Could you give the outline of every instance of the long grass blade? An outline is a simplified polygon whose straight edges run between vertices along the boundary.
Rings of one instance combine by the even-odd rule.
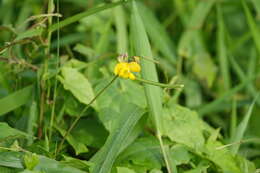
[[[150,85],[148,84],[144,84],[147,100],[151,115],[152,115],[156,128],[157,137],[158,137],[163,155],[164,155],[164,159],[166,163],[168,172],[173,172],[170,166],[170,164],[167,158],[167,154],[165,151],[164,146],[162,142],[161,129],[162,129],[161,125],[162,125],[161,121],[162,109],[162,89],[157,86]],[[139,14],[138,5],[135,1],[133,1],[132,8],[133,8],[133,12],[131,22],[131,29],[133,38],[134,47],[135,51],[138,56],[150,57],[151,58],[153,57],[149,41],[141,18]],[[141,74],[143,79],[158,82],[158,78],[156,70],[155,64],[149,61],[147,61],[141,60],[141,64],[142,68]]]
[[[77,14],[66,19],[61,21],[60,22],[59,24],[55,24],[51,26],[50,25],[49,32],[52,32],[60,28],[62,28],[68,25],[76,22],[83,18],[97,13],[107,9],[112,8],[119,5],[126,3],[128,2],[126,1],[121,1],[119,2],[111,3],[104,5],[100,7],[96,7],[89,10],[88,11]]]
[[[131,104],[128,104],[125,108],[121,110],[119,119],[117,122],[117,124],[111,133],[103,147],[100,150],[94,157],[91,161],[94,161],[94,165],[92,171],[90,172],[95,173],[106,173],[110,172],[111,169],[115,160],[119,153],[120,149],[120,148],[124,147],[124,141],[127,140],[127,139],[134,128],[138,121],[142,116],[144,112],[145,111],[135,105]]]
[[[27,103],[29,98],[30,98],[32,91],[32,85],[30,85],[11,94],[1,99],[0,100],[0,116],[5,114]]]
[[[231,85],[230,82],[229,66],[228,61],[227,52],[225,44],[225,37],[224,24],[222,11],[220,3],[219,5],[218,3],[217,8],[218,23],[217,40],[217,45],[218,55],[220,66],[221,73],[223,78],[223,82],[224,88],[226,91],[229,90]]]
[[[246,17],[248,24],[249,27],[254,41],[257,49],[258,51],[259,54],[260,52],[260,42],[259,37],[260,39],[260,34],[258,28],[252,15],[245,1],[246,0],[241,0],[242,2],[242,3]]]
[[[259,93],[255,98],[251,105],[250,106],[245,116],[241,122],[238,126],[234,135],[231,139],[231,143],[238,142],[242,140],[244,135],[250,119],[254,106],[256,101],[259,96]],[[237,154],[237,153],[239,149],[240,145],[239,143],[235,145],[234,144],[231,148],[231,151],[234,155]]]
[[[217,110],[221,103],[226,100],[230,98],[236,93],[242,89],[250,82],[256,78],[256,76],[255,76],[251,78],[248,78],[235,87],[231,89],[225,93],[217,99],[212,102],[208,104],[207,104],[199,109],[198,108],[198,113],[199,111],[200,116],[204,116],[208,113],[212,111],[213,111]]]

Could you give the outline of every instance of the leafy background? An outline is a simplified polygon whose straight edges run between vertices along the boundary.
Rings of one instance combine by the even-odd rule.
[[[63,0],[1,0],[0,8],[0,172],[47,173],[79,173],[83,172],[104,173],[161,173],[165,172],[180,173],[254,173],[259,171],[260,163],[260,117],[259,79],[260,61],[260,33],[259,29],[260,5],[259,0],[141,0],[137,1]],[[142,70],[138,76],[147,80],[172,84],[177,78],[177,83],[184,84],[183,89],[172,90],[125,79],[114,78],[113,69],[117,61],[117,56],[123,53],[145,57],[140,59]],[[160,63],[155,63],[152,58]],[[67,132],[72,125],[72,130]]]

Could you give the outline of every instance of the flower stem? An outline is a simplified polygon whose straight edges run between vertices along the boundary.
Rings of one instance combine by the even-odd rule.
[[[85,112],[91,105],[105,90],[116,80],[118,76],[115,76],[105,87],[100,90],[97,94],[86,106],[80,113],[77,117],[73,122],[69,128],[66,132],[61,142],[58,147],[56,152],[55,155],[55,157],[57,153],[59,153],[62,147],[63,143],[64,143],[66,138],[74,127],[75,127],[77,123]]]
[[[147,80],[140,78],[136,77],[136,80],[139,82],[148,84],[157,86],[165,88],[176,89],[180,89],[184,87],[184,85],[180,84],[165,84],[152,81]]]

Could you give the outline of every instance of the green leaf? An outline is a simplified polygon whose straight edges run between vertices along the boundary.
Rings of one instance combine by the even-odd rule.
[[[258,18],[260,15],[260,1],[256,0],[251,0],[253,3],[256,10],[258,14]]]
[[[86,171],[88,171],[91,164],[90,162],[83,160],[78,159],[71,157],[67,156],[63,156],[65,160],[66,161],[61,161],[63,164],[73,167]]]
[[[162,106],[162,90],[160,87],[152,85],[146,84],[144,84],[145,91],[146,95],[146,99],[149,107],[149,111],[151,115],[156,128],[156,133],[159,140],[166,164],[166,165],[168,172],[173,172],[173,168],[172,168],[169,163],[171,162],[167,159],[167,153],[164,149],[161,133],[162,127],[161,128],[162,122],[161,124]],[[147,57],[149,59],[153,60],[153,56],[151,48],[142,19],[139,13],[139,4],[134,1],[133,0],[132,6],[131,27],[133,43],[134,48],[136,55],[143,57]],[[158,82],[158,77],[155,64],[151,61],[149,61],[141,59],[141,65],[142,69],[141,71],[141,75],[143,79],[155,82]]]
[[[170,62],[173,64],[177,63],[176,62],[176,60],[175,47],[166,30],[164,27],[155,16],[151,10],[140,3],[139,2],[140,10],[140,14],[143,20],[142,20],[151,40],[154,44],[160,51],[168,60]]]
[[[33,170],[35,167],[39,162],[39,156],[34,153],[26,153],[23,158],[25,167],[30,170]]]
[[[99,118],[108,131],[111,131],[112,127],[113,127],[116,120],[119,115],[120,106],[121,106],[123,102],[125,104],[132,103],[140,107],[145,108],[147,104],[145,98],[145,94],[142,86],[133,81],[129,80],[121,79],[117,79],[114,84],[109,87],[97,100],[98,108],[98,114]],[[110,79],[104,79],[99,81],[95,88],[96,93],[97,92],[103,88],[104,86]]]
[[[253,78],[247,78],[239,84],[233,88],[223,94],[213,101],[207,104],[206,104],[199,108],[198,113],[202,116],[203,116],[208,113],[215,111],[219,109],[220,106],[221,108],[221,103],[222,103],[228,99],[229,98],[230,98],[235,94],[246,86],[249,82],[254,81],[252,80],[256,77],[251,77]]]
[[[5,133],[0,133],[0,140],[4,140],[5,138],[12,137],[25,137],[29,136],[25,133],[21,131],[10,127],[7,123],[1,122],[0,123],[0,132],[4,132]]]
[[[39,156],[39,162],[35,168],[34,167],[34,171],[39,171],[51,173],[84,173],[84,172],[78,169],[68,166],[57,161],[46,157],[44,156]],[[20,152],[0,152],[0,165],[3,166],[15,168],[23,168],[23,162],[22,158],[24,155],[24,153]]]
[[[208,55],[210,54],[204,53],[200,53],[202,54],[197,54],[194,58],[193,72],[197,75],[199,79],[206,82],[208,87],[212,87],[213,82],[216,77],[217,71],[217,67],[212,60],[212,58]]]
[[[124,8],[121,6],[119,6],[114,8],[114,12],[115,24],[117,32],[116,31],[117,37],[117,53],[119,54],[123,54],[127,52],[128,52],[128,40],[127,29],[127,25],[126,21]],[[114,0],[117,1],[119,0]]]
[[[78,123],[74,129],[72,130],[71,135],[76,137],[78,139],[76,139],[78,143],[82,143],[86,145],[91,147],[98,148],[102,147],[108,135],[108,133],[99,121],[89,117],[88,119],[83,119],[80,121]]]
[[[93,8],[81,13],[79,13],[55,24],[51,26],[50,25],[49,31],[52,32],[56,30],[64,27],[68,25],[76,22],[83,18],[100,12],[104,10],[109,9],[114,7],[128,2],[129,1],[119,1],[121,2],[111,3],[107,4],[102,6]]]
[[[230,78],[229,65],[228,61],[226,44],[225,39],[225,30],[223,18],[222,9],[221,5],[218,4],[217,9],[217,13],[218,19],[217,17],[218,22],[217,39],[217,48],[218,56],[220,67],[221,74],[223,79],[223,82],[224,90],[227,91],[230,89],[231,84]]]
[[[23,168],[22,159],[22,154],[18,152],[0,152],[0,165],[2,166],[16,168]]]
[[[235,143],[241,141],[243,138],[244,134],[246,130],[252,113],[255,103],[259,96],[259,93],[255,98],[251,105],[250,106],[245,116],[241,122],[238,126],[234,135],[234,136],[231,137],[231,143]],[[236,144],[231,147],[231,151],[233,154],[237,154],[238,150],[239,150],[240,144]]]
[[[191,156],[188,151],[188,148],[183,145],[179,144],[172,146],[170,150],[170,154],[173,161],[176,165],[187,164],[188,164],[191,159]]]
[[[87,147],[85,146],[86,145],[80,142],[73,136],[71,135],[73,134],[69,134],[66,138],[66,139],[68,142],[74,149],[76,153],[76,155],[78,155],[82,153],[85,153],[89,151]],[[56,126],[56,128],[61,134],[63,136],[65,135],[66,131],[60,127]]]
[[[149,170],[154,168],[161,169],[164,163],[163,160],[162,155],[160,151],[160,145],[157,139],[153,137],[143,137],[138,139],[123,151],[119,156],[117,160],[117,162],[119,165],[129,160],[132,164],[142,166]]]
[[[162,116],[163,118],[163,129],[162,134],[169,137],[172,141],[183,144],[197,151],[202,151],[205,141],[203,135],[203,130],[205,130],[202,120],[198,117],[197,113],[186,108],[182,107],[178,105],[172,105],[168,108],[165,108]]]
[[[30,37],[40,36],[42,34],[43,30],[43,28],[35,28],[27,30],[25,32],[18,34],[18,35],[14,41],[18,41],[26,38],[32,38]]]
[[[260,53],[260,40],[259,42],[260,33],[256,23],[251,13],[250,12],[248,7],[246,3],[245,4],[245,0],[242,0],[242,4],[244,9],[247,20],[250,30],[252,36],[255,43],[256,48],[257,48],[258,53]]]
[[[42,156],[40,156],[40,161],[39,163],[35,168],[36,171],[42,171],[48,173],[85,173],[85,172],[75,168],[69,166],[65,164],[63,164],[55,160]]]
[[[191,15],[190,18],[185,20],[184,22],[186,25],[186,30],[182,35],[179,42],[178,49],[178,55],[184,56],[185,57],[189,57],[195,53],[193,52],[199,52],[203,51],[204,48],[201,42],[201,37],[199,32],[199,28],[201,28],[208,14],[216,1],[217,0],[208,0],[210,1],[203,2],[199,2],[193,10]]]
[[[125,167],[117,167],[117,173],[135,173],[135,171]]]
[[[0,116],[5,114],[27,103],[30,97],[32,92],[33,92],[33,88],[32,85],[31,85],[24,88],[14,92],[11,94],[1,99],[0,100]]]
[[[242,173],[240,169],[237,164],[236,160],[235,159],[232,155],[230,151],[226,148],[218,148],[224,145],[217,141],[216,142],[216,138],[218,135],[218,131],[215,131],[208,140],[205,146],[205,149],[206,157],[213,162],[222,169],[223,172],[238,173]]]
[[[142,116],[144,112],[144,110],[132,104],[128,104],[127,107],[123,106],[121,108],[120,115],[118,118],[117,122],[113,128],[106,142],[102,148],[99,151],[91,160],[93,161],[94,165],[91,172],[94,173],[105,173],[110,172],[111,169],[115,160],[119,153],[121,148],[123,147],[125,142],[136,125],[138,121]],[[124,103],[121,105],[125,105]]]
[[[90,102],[94,97],[94,93],[90,83],[86,77],[75,69],[73,68],[68,67],[64,67],[61,69],[62,77],[60,75],[59,78],[60,82],[62,83],[65,89],[70,91],[80,102],[85,104],[89,104]],[[96,103],[95,102],[91,105],[94,107],[96,107]]]
[[[208,166],[198,165],[200,166],[198,166],[195,168],[191,170],[183,172],[186,173],[202,173],[207,172],[207,170]]]

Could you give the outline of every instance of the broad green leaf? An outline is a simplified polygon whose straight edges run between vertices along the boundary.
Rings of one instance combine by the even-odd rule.
[[[135,171],[125,167],[117,167],[117,173],[135,173]]]
[[[29,136],[25,133],[19,130],[15,129],[11,127],[6,123],[4,122],[0,122],[0,138],[1,142],[3,140],[5,140],[5,138],[12,137],[26,137]]]
[[[162,116],[163,118],[163,125],[162,123],[163,129],[162,134],[165,136],[169,137],[172,141],[183,144],[197,151],[201,151],[203,148],[205,141],[203,135],[203,130],[205,130],[202,120],[198,117],[197,113],[186,108],[182,107],[178,105],[172,105],[168,108],[165,108]]]
[[[215,78],[216,78],[217,71],[217,67],[214,63],[212,59],[209,55],[210,54],[202,53],[201,54],[197,54],[194,58],[193,72],[197,75],[200,80],[205,81],[208,87],[211,88]]]
[[[42,171],[48,173],[85,173],[85,171],[82,171],[78,169],[71,167],[65,164],[63,164],[55,160],[48,158],[44,156],[40,156],[40,161],[38,165],[36,166],[35,170],[38,171]]]
[[[23,168],[22,160],[22,156],[21,153],[17,152],[0,152],[0,165],[2,166],[14,168]]]
[[[39,154],[39,162],[35,168],[34,167],[34,171],[38,171],[52,173],[84,173],[84,171],[68,166],[57,161],[46,157],[44,156],[40,156]],[[23,159],[24,153],[20,152],[0,152],[0,165],[2,166],[14,168],[23,168]],[[0,169],[1,171],[1,167]]]
[[[215,134],[213,133],[210,137],[206,143],[204,150],[206,158],[207,158],[210,160],[222,169],[223,172],[232,173],[242,173],[240,169],[237,164],[236,160],[235,159],[231,153],[227,148],[218,148],[222,146],[223,146],[220,142],[216,140],[216,136],[218,136],[218,132],[217,130]]]
[[[187,107],[192,108],[200,106],[202,103],[202,92],[199,83],[194,80],[187,78],[183,77],[182,80],[185,87],[184,87],[183,91],[185,95],[185,99],[186,105]]]
[[[188,151],[189,151],[188,148],[183,145],[179,144],[172,146],[170,150],[170,154],[172,158],[173,162],[175,162],[176,165],[187,164],[188,164],[191,159],[191,156]]]
[[[191,170],[183,172],[184,173],[200,173],[207,172],[207,170],[208,166],[198,165],[200,166],[198,166],[195,168]]]
[[[91,170],[92,173],[105,173],[110,172],[111,168],[112,168],[113,164],[119,153],[121,148],[124,146],[124,143],[127,139],[136,125],[137,123],[144,113],[144,110],[137,106],[132,104],[128,104],[127,106],[128,107],[122,106],[126,104],[123,103],[120,111],[120,115],[118,118],[117,122],[113,128],[105,144],[91,160],[93,161],[94,165]]]
[[[132,164],[142,166],[146,168],[148,170],[155,169],[153,168],[161,169],[164,163],[160,149],[160,145],[157,139],[153,137],[143,137],[138,139],[123,151],[119,156],[117,160],[117,162],[119,165],[129,160]]]
[[[89,104],[90,102],[94,97],[94,93],[90,83],[86,77],[75,69],[73,68],[67,67],[63,67],[61,70],[62,76],[58,76],[60,81],[63,85],[65,89],[70,91],[80,102],[85,104]],[[95,102],[91,105],[94,107],[96,107],[96,103]]]
[[[18,34],[18,35],[14,41],[18,41],[26,38],[32,38],[30,37],[40,36],[42,34],[43,30],[43,28],[35,28],[27,30],[25,32]]]
[[[80,169],[86,171],[88,171],[91,164],[90,162],[83,160],[82,160],[75,158],[67,156],[63,156],[65,160],[66,161],[61,161],[61,163],[72,167]]]
[[[120,107],[123,102],[125,104],[132,103],[140,107],[145,108],[146,106],[145,94],[142,86],[141,86],[137,83],[133,81],[122,79],[117,79],[114,84],[109,87],[97,100],[98,108],[99,112],[98,114],[99,118],[108,131],[112,131],[111,130],[115,121],[119,115]],[[101,90],[104,86],[110,79],[103,79],[97,84],[95,88],[95,92],[97,92]]]
[[[32,92],[33,92],[33,88],[32,85],[31,85],[24,88],[14,92],[11,94],[1,99],[0,100],[0,116],[5,114],[27,103],[28,103],[30,97]]]
[[[83,18],[100,12],[104,10],[109,9],[122,4],[127,3],[127,1],[119,1],[121,2],[111,3],[107,4],[102,6],[93,8],[81,13],[79,13],[75,15],[61,21],[60,22],[53,25],[49,28],[49,32],[50,30],[51,32],[64,27],[68,25],[76,22]]]
[[[95,148],[99,148],[103,146],[108,135],[108,133],[102,125],[98,120],[91,118],[87,118],[89,119],[83,119],[80,121],[78,123],[71,133],[72,136],[76,137],[76,141],[79,143],[82,143],[88,146]]]
[[[89,151],[87,147],[83,143],[78,141],[77,138],[76,138],[71,134],[69,134],[66,138],[66,139],[71,146],[72,146],[75,151],[76,155],[83,153],[85,153]],[[61,134],[63,136],[65,135],[66,131],[60,127],[59,128],[56,124],[56,128]]]

